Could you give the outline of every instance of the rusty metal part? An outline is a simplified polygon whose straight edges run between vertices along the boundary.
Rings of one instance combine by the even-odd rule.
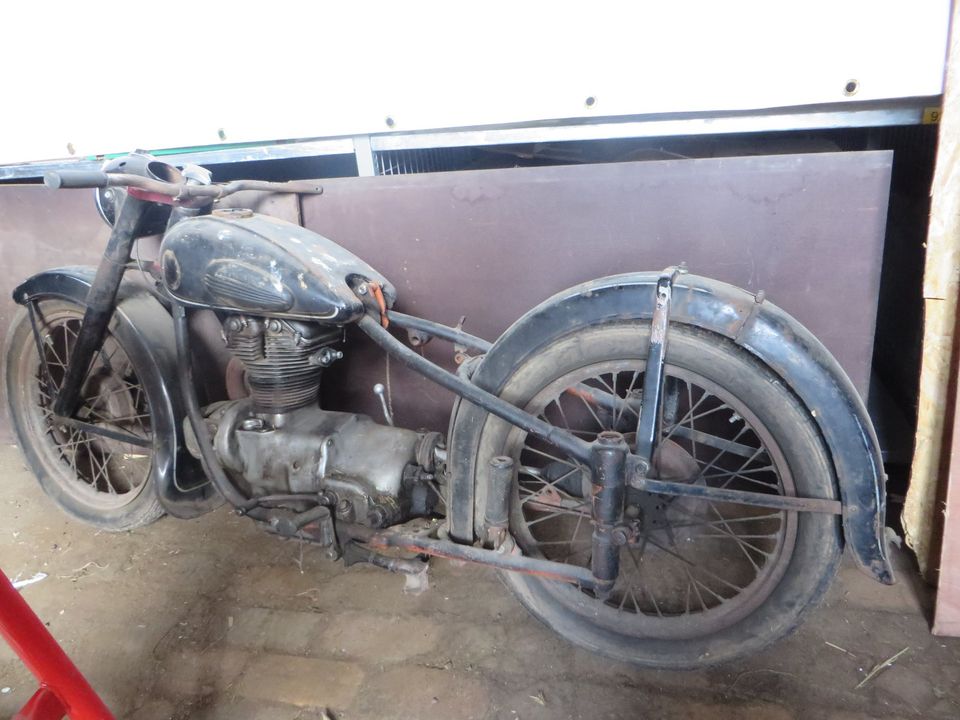
[[[331,512],[327,506],[318,505],[312,509],[298,513],[292,513],[277,509],[269,517],[268,521],[272,530],[278,534],[288,537],[295,537],[300,530],[310,527],[311,539],[318,544],[326,547],[335,543],[336,539]]]
[[[421,347],[429,343],[433,336],[430,335],[420,330],[408,329],[407,331],[408,341],[411,346],[416,347]]]
[[[242,191],[253,190],[282,193],[313,194],[322,194],[323,188],[317,182],[304,180],[279,183],[253,180],[239,180],[220,185],[189,185],[178,182],[167,182],[143,176],[123,173],[65,171],[50,171],[44,175],[44,182],[48,188],[54,189],[75,187],[127,187],[171,199],[175,203],[197,198],[208,198],[214,200]]]
[[[807,498],[736,490],[677,482],[657,480],[640,476],[633,476],[628,481],[629,487],[645,492],[669,496],[678,496],[704,499],[710,501],[755,506],[788,511],[825,513],[838,515],[842,513],[842,505],[840,501],[820,498]]]
[[[664,370],[670,307],[674,281],[678,274],[686,271],[685,266],[673,266],[665,269],[659,276],[655,290],[655,300],[647,358],[645,368],[641,411],[638,419],[635,452],[640,467],[646,472],[651,467],[656,440],[659,432],[664,384]]]
[[[884,528],[885,496],[882,457],[867,411],[840,365],[808,330],[768,301],[758,303],[755,295],[721,282],[685,274],[674,283],[671,301],[671,321],[700,328],[727,338],[761,361],[798,395],[817,424],[832,456],[842,501],[845,542],[861,567],[879,582],[893,583],[893,572],[887,556]],[[613,321],[649,322],[654,310],[655,289],[659,273],[634,273],[587,282],[558,295],[525,315],[503,334],[471,376],[472,384],[497,395],[522,359],[538,352],[557,336],[582,326]],[[482,431],[484,407],[462,402],[457,407],[449,446],[460,449],[451,455],[448,491],[450,536],[465,540],[473,537],[476,504],[474,459]],[[790,510],[811,510],[800,499],[787,497],[779,504]],[[711,491],[715,488],[674,486],[670,491],[675,494]],[[838,505],[817,503],[817,510],[835,513]],[[747,503],[765,499],[740,494],[735,501]],[[768,496],[763,506],[777,499]]]
[[[390,319],[396,326],[406,329],[413,345],[417,346],[425,344],[434,336],[468,349],[472,349],[482,353],[486,352],[492,347],[492,343],[470,334],[462,331],[461,327],[451,327],[421,318],[391,310]],[[419,343],[413,341],[414,333],[418,333],[423,339]]]
[[[353,524],[339,523],[336,527],[341,536],[359,542],[374,550],[396,549],[408,552],[482,564],[504,570],[524,573],[558,581],[576,584],[591,590],[595,585],[594,579],[588,568],[524,556],[518,553],[510,540],[503,544],[499,550],[491,550],[413,534],[387,530],[375,531],[367,527]]]
[[[374,281],[370,281],[366,283],[375,301],[380,313],[380,321],[383,328],[388,328],[390,323],[387,313],[387,304],[380,284]]]
[[[514,425],[551,443],[572,457],[587,463],[591,459],[590,445],[577,437],[527,413],[506,401],[481,389],[457,375],[450,373],[431,362],[397,340],[369,314],[359,320],[358,326],[389,355],[430,380]]]
[[[440,459],[438,455],[438,450],[444,450],[445,439],[442,433],[434,431],[424,432],[415,449],[416,463],[429,473],[435,472],[437,468],[437,461]]]
[[[592,447],[593,458],[591,480],[591,515],[593,524],[591,566],[591,572],[595,580],[595,587],[599,597],[606,597],[612,589],[619,574],[620,545],[621,535],[614,532],[623,517],[626,489],[625,475],[628,447],[621,432],[605,431],[600,433]]]
[[[485,534],[486,546],[498,550],[503,544],[508,535],[509,525],[509,514],[510,492],[513,485],[515,464],[512,458],[508,456],[496,456],[490,460],[491,469],[484,514]]]
[[[427,563],[421,560],[393,557],[378,553],[354,542],[349,542],[344,546],[342,558],[346,567],[359,563],[366,563],[393,572],[408,575],[419,575],[427,570]]]
[[[571,457],[590,465],[593,459],[592,446],[579,438],[527,413],[465,380],[444,370],[405,346],[382,327],[368,314],[359,321],[360,328],[388,353],[412,369],[494,415],[551,443]],[[635,465],[634,455],[629,455],[630,486],[643,491],[671,495],[698,497],[721,502],[735,503],[795,511],[840,513],[840,503],[836,501],[779,496],[680,483],[670,483],[641,477],[647,470],[641,463]]]

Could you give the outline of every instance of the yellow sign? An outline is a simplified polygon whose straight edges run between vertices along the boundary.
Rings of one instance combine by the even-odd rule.
[[[939,124],[942,111],[940,107],[928,107],[923,109],[922,124]]]

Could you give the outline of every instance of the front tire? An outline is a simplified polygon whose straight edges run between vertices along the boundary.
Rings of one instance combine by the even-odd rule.
[[[6,385],[11,421],[27,464],[48,496],[66,513],[85,523],[106,531],[123,531],[147,525],[165,514],[153,486],[154,435],[155,419],[153,402],[128,354],[129,340],[115,321],[111,323],[106,339],[94,360],[82,391],[83,401],[76,417],[88,422],[139,437],[147,445],[136,445],[59,424],[51,412],[52,398],[64,376],[72,347],[80,328],[84,311],[83,306],[60,299],[49,298],[34,300],[35,318],[44,348],[43,363],[38,353],[29,313],[24,307],[18,310],[8,335],[6,350]]]
[[[535,616],[572,642],[610,657],[645,667],[694,668],[753,653],[793,631],[806,611],[821,598],[835,574],[842,548],[838,518],[822,514],[783,512],[698,500],[660,497],[630,491],[627,520],[637,533],[621,554],[621,575],[606,602],[573,586],[517,573],[504,573],[505,582]],[[667,395],[655,469],[662,478],[740,489],[823,498],[838,497],[831,461],[814,422],[792,392],[762,364],[725,338],[687,326],[671,325],[666,354]],[[500,396],[590,442],[600,430],[619,430],[633,444],[650,325],[612,323],[579,330],[551,340],[514,369]],[[480,435],[476,465],[481,499],[490,458],[509,454],[519,467],[511,508],[511,532],[524,554],[590,566],[589,472],[550,446],[488,415]]]

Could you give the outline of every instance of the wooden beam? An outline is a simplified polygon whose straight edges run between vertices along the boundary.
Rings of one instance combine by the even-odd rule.
[[[960,289],[960,4],[955,4],[952,12],[951,33],[935,170],[931,191],[931,209],[927,241],[923,292],[925,308],[924,331],[917,428],[911,477],[903,514],[903,523],[907,543],[916,553],[922,574],[929,580],[935,576],[939,561],[939,535],[941,528],[942,507],[938,507],[938,498],[942,498],[946,463],[942,448],[952,439],[945,436],[953,410],[947,399],[952,380],[958,293]]]
[[[954,419],[949,447],[944,450],[950,457],[946,493],[946,505],[943,522],[943,533],[933,627],[933,634],[960,637],[960,421],[960,395],[955,399],[951,411]],[[935,519],[939,514],[935,506],[933,515]],[[954,378],[960,382],[960,377]]]

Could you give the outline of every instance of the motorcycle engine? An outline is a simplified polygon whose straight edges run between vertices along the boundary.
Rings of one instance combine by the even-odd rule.
[[[303,322],[233,315],[223,322],[223,335],[226,345],[244,366],[249,397],[215,404],[203,409],[219,460],[232,479],[252,497],[289,494],[315,494],[335,510],[337,519],[381,527],[431,513],[438,498],[433,482],[436,452],[443,438],[437,433],[423,433],[382,425],[363,415],[321,409],[318,396],[323,369],[343,355],[335,346],[342,338],[341,329]]]
[[[223,327],[223,335],[226,345],[243,364],[254,411],[267,414],[282,414],[317,402],[323,368],[343,355],[332,347],[342,338],[342,330],[303,322],[256,318],[237,315],[228,318]]]

